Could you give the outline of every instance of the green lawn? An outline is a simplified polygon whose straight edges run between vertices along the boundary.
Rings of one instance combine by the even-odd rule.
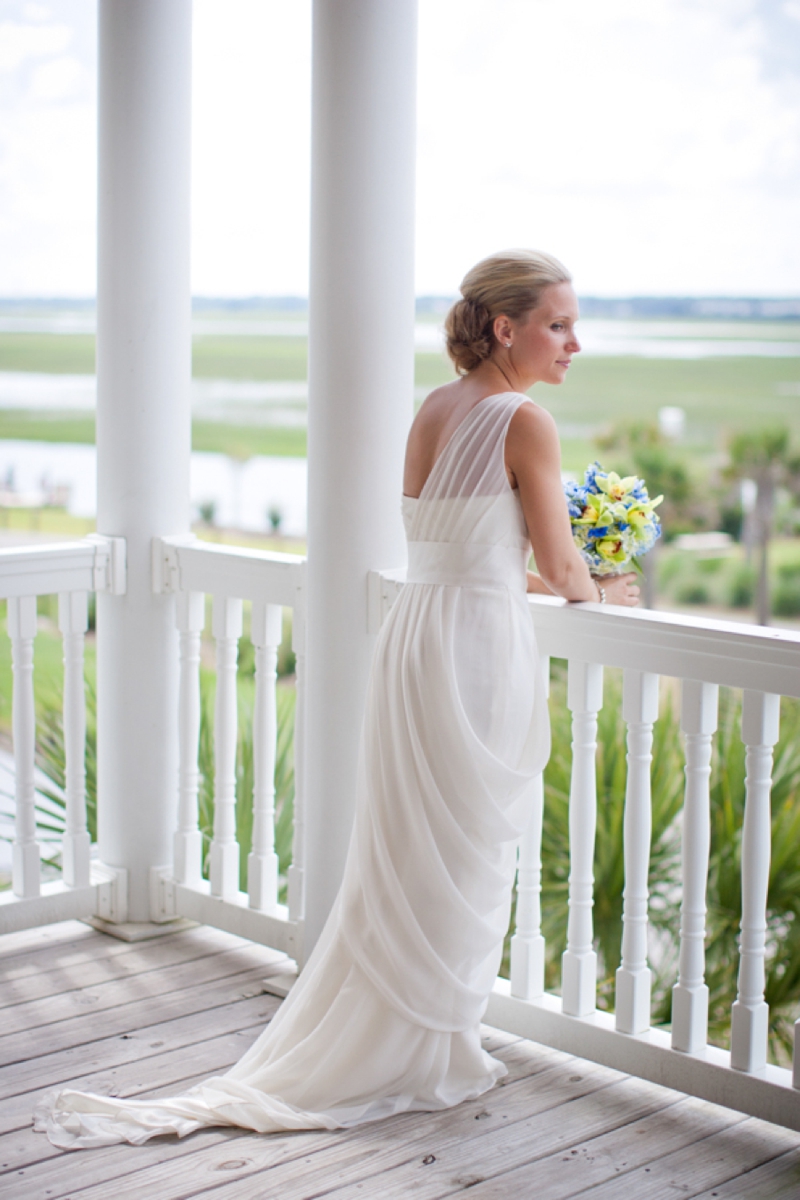
[[[800,386],[800,358],[735,357],[698,360],[589,357],[577,360],[561,388],[541,387],[541,402],[552,411],[559,421],[603,426],[618,420],[654,420],[661,405],[679,405],[687,411],[687,437],[690,442],[717,447],[732,429],[762,428],[766,424],[786,423],[800,437],[800,396],[780,393]]]
[[[704,456],[723,447],[730,431],[787,423],[800,438],[800,358],[724,357],[692,360],[627,357],[589,357],[577,360],[565,384],[557,389],[542,385],[535,390],[537,400],[552,411],[562,426],[565,467],[577,471],[593,456],[592,431],[620,420],[653,420],[662,405],[679,405],[687,411],[687,451]],[[193,372],[199,378],[301,381],[307,374],[306,338],[208,335],[194,338]],[[0,369],[90,374],[94,360],[94,338],[90,335],[0,334]],[[255,453],[290,456],[305,455],[305,433],[301,429],[202,421],[194,424],[194,448],[233,454]],[[91,443],[94,439],[94,422],[90,414],[0,409],[0,440],[12,438]],[[417,353],[415,379],[418,388],[429,388],[454,378],[451,366],[442,353]]]
[[[93,334],[75,334],[71,335],[26,333],[0,333],[0,371],[27,371],[62,374],[93,374],[95,369],[95,339]]]

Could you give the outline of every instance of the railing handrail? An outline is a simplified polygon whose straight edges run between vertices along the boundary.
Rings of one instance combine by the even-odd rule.
[[[118,595],[125,592],[125,539],[93,534],[79,540],[50,543],[24,547],[0,549],[0,599],[74,592],[108,591]]]
[[[539,649],[543,655],[641,671],[662,675],[800,698],[800,632],[675,613],[602,606],[593,602],[571,603],[561,598],[531,594],[528,598],[536,630]],[[402,589],[405,570],[371,571],[369,583],[371,626],[375,633]]]
[[[269,599],[269,603],[291,607],[297,604],[297,591],[305,585],[305,556],[207,542],[188,536],[156,538],[153,544],[153,585],[156,592],[198,592],[249,600]]]
[[[542,654],[722,685],[800,698],[800,632],[648,610],[607,608],[595,603],[569,604],[558,597],[530,596],[529,601]]]

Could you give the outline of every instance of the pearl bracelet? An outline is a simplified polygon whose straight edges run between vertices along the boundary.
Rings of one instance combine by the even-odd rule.
[[[596,579],[595,582],[598,591],[599,597],[599,603],[603,606],[606,602],[606,591],[604,587],[599,583]]]

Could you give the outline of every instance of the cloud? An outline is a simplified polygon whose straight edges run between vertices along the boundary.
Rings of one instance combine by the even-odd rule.
[[[588,291],[796,291],[799,242],[792,213],[800,196],[800,102],[790,103],[764,65],[770,32],[753,3],[612,0],[596,6],[581,0],[564,0],[556,6],[539,0],[496,0],[490,11],[477,0],[463,0],[456,23],[451,0],[431,0],[422,4],[418,275],[421,290],[442,291],[449,270],[458,275],[475,257],[500,245],[531,244],[553,249],[574,266],[580,287]]]
[[[417,277],[419,291],[451,292],[471,262],[502,245],[540,245],[565,258],[583,292],[618,294],[637,292],[796,294],[800,263],[800,0],[545,0],[420,0]],[[304,293],[307,287],[310,105],[310,0],[194,0],[193,287],[202,294]],[[91,0],[53,0],[45,5],[6,0],[0,35],[0,250],[4,293],[87,293],[94,287],[95,165],[95,7]]]

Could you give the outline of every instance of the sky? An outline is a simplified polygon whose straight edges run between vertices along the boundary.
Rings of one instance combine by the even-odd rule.
[[[419,0],[417,220],[417,293],[453,294],[466,270],[483,255],[508,246],[533,246],[555,253],[569,266],[583,295],[799,295],[800,286],[800,0]],[[310,0],[195,0],[193,104],[193,292],[201,296],[302,295],[307,293],[310,111]],[[96,0],[0,0],[0,296],[88,296],[94,293],[95,254]]]

